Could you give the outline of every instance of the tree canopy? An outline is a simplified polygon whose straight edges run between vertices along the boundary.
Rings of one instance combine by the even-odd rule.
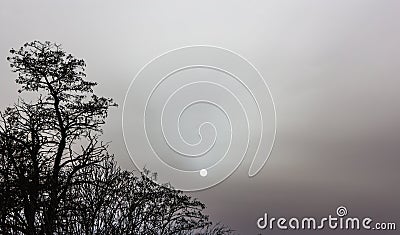
[[[108,153],[108,143],[101,141],[102,127],[105,123],[109,108],[117,106],[112,99],[98,96],[94,92],[95,82],[86,80],[85,61],[65,52],[59,44],[48,42],[33,41],[25,44],[18,49],[11,49],[8,59],[12,71],[17,74],[16,82],[20,85],[20,93],[32,93],[34,98],[27,101],[21,98],[13,105],[0,112],[0,234],[7,234],[195,234],[231,234],[231,229],[219,224],[213,225],[203,212],[205,205],[198,200],[189,196],[167,184],[159,184],[154,181],[156,175],[145,170],[139,174],[119,168],[112,154]]]

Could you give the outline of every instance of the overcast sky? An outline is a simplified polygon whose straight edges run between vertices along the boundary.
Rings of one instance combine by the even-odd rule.
[[[242,234],[257,234],[256,220],[266,212],[276,216],[326,216],[334,213],[338,206],[345,205],[351,215],[399,222],[400,198],[399,178],[400,150],[400,1],[379,0],[337,1],[187,1],[0,1],[0,75],[1,109],[13,103],[17,97],[17,86],[14,82],[15,75],[10,72],[6,58],[11,47],[18,47],[30,40],[46,40],[62,43],[65,49],[87,62],[87,78],[98,82],[96,94],[114,98],[121,107],[111,110],[105,128],[104,139],[112,141],[111,148],[121,166],[128,169],[136,169],[126,150],[122,133],[122,106],[127,89],[135,75],[147,62],[166,51],[185,46],[203,44],[219,46],[241,54],[256,66],[268,84],[274,97],[277,114],[277,133],[275,147],[266,165],[256,177],[248,179],[247,172],[251,162],[245,161],[232,176],[215,187],[192,194],[208,205],[207,211],[213,220],[220,220]]]

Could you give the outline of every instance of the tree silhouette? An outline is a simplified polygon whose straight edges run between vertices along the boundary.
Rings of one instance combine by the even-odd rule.
[[[96,83],[85,80],[85,62],[65,52],[59,44],[48,42],[33,41],[25,44],[17,50],[11,48],[9,60],[12,71],[18,74],[16,82],[22,86],[19,92],[32,93],[35,98],[28,102],[20,98],[17,103],[0,113],[0,234],[167,234],[230,234],[231,230],[220,224],[212,226],[207,215],[203,215],[204,204],[167,184],[161,185],[154,182],[156,175],[144,170],[138,177],[132,172],[119,169],[112,155],[108,151],[108,144],[101,141],[102,126],[105,122],[109,108],[116,105],[112,99],[97,96],[92,92]]]

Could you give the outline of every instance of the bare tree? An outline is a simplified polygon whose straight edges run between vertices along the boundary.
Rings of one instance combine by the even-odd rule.
[[[18,74],[16,82],[22,86],[19,92],[32,93],[36,98],[28,102],[21,99],[13,106],[0,113],[0,233],[10,234],[140,234],[229,234],[230,230],[222,226],[211,227],[208,217],[201,212],[206,205],[167,185],[160,185],[154,182],[155,176],[146,171],[137,176],[131,172],[121,170],[107,150],[108,146],[99,139],[108,110],[112,106],[116,106],[112,99],[97,96],[92,92],[96,83],[85,80],[85,62],[65,52],[60,45],[49,42],[33,41],[16,50],[10,49],[11,56],[7,58],[13,72]]]
[[[115,105],[112,100],[94,95],[92,88],[97,84],[84,80],[85,74],[84,70],[85,64],[83,60],[77,59],[70,54],[66,54],[59,45],[46,42],[35,41],[26,44],[18,50],[10,49],[11,57],[8,57],[12,71],[18,74],[17,83],[22,85],[19,91],[36,92],[39,97],[35,102],[27,103],[21,100],[1,114],[1,119],[2,157],[8,165],[7,170],[2,163],[2,176],[8,179],[9,185],[13,185],[18,196],[14,198],[14,203],[20,205],[21,209],[20,218],[14,218],[15,226],[21,231],[33,234],[39,229],[42,233],[53,234],[57,225],[57,215],[60,203],[68,191],[75,183],[73,179],[86,167],[100,163],[104,157],[108,155],[105,145],[99,141],[98,137],[109,107]]]
[[[181,191],[175,190],[168,184],[162,185],[155,183],[154,179],[155,175],[151,174],[147,171],[142,172],[139,177],[135,176],[132,172],[124,171],[115,166],[115,162],[111,159],[104,163],[108,165],[103,168],[92,169],[92,181],[96,184],[90,183],[82,185],[74,189],[67,206],[73,210],[63,210],[69,214],[65,217],[70,220],[67,224],[69,234],[85,234],[186,234],[194,232],[197,229],[201,229],[212,224],[208,221],[208,217],[201,212],[206,207],[203,203],[184,194]]]

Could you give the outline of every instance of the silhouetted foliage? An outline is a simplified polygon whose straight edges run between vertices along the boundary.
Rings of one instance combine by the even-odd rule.
[[[219,224],[212,226],[208,219],[201,211],[206,207],[203,203],[172,188],[170,184],[160,185],[155,182],[155,175],[145,170],[138,176],[117,166],[113,156],[108,153],[108,144],[99,140],[108,110],[112,106],[116,106],[112,99],[96,96],[92,90],[97,83],[85,80],[85,62],[63,51],[60,45],[48,42],[33,41],[16,50],[10,49],[11,56],[7,58],[13,72],[18,74],[16,82],[22,86],[19,92],[29,92],[34,94],[37,99],[27,102],[20,98],[17,103],[0,113],[0,234],[152,234],[230,234],[231,230]]]

